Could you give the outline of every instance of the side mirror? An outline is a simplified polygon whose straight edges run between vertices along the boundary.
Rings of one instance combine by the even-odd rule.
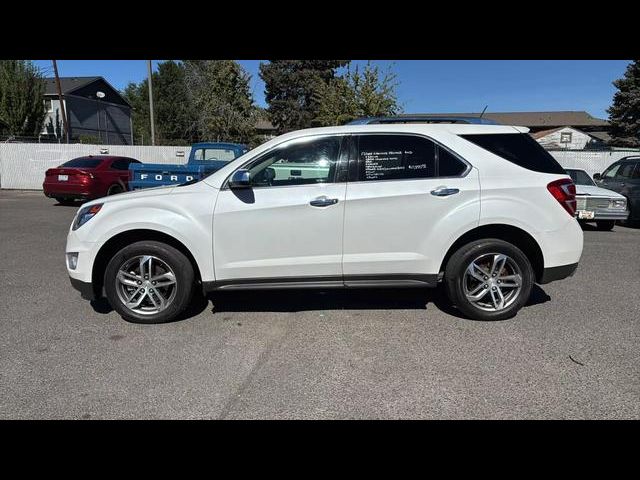
[[[600,181],[601,179],[601,175],[600,173],[596,173],[593,175],[593,179],[597,181]]]
[[[248,188],[251,186],[250,177],[250,172],[245,169],[240,169],[235,171],[232,176],[228,183],[230,189],[239,188]]]

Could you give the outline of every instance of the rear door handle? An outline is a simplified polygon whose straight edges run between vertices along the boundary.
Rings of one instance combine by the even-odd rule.
[[[329,198],[325,196],[320,196],[310,201],[310,205],[316,207],[325,207],[333,205],[338,203],[338,199],[336,198]]]
[[[441,197],[448,196],[459,193],[459,189],[455,188],[442,187],[438,187],[430,192],[432,195]]]

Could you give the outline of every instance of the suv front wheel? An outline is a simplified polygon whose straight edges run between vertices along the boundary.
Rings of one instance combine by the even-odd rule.
[[[489,321],[506,319],[514,316],[528,301],[535,279],[533,270],[529,261],[522,251],[510,243],[497,239],[482,239],[470,243],[457,250],[450,258],[446,266],[444,275],[445,285],[449,299],[461,312],[472,319]]]
[[[184,254],[172,246],[156,241],[140,241],[123,248],[112,257],[107,266],[104,281],[106,295],[112,307],[126,320],[137,323],[164,323],[174,319],[188,307],[194,292],[194,272],[192,264]]]

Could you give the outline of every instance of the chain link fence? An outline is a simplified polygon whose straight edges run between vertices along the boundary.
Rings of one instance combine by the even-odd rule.
[[[560,164],[563,168],[575,168],[584,170],[591,176],[596,173],[601,173],[609,166],[613,163],[625,157],[640,155],[640,149],[619,149],[614,150],[547,150]]]

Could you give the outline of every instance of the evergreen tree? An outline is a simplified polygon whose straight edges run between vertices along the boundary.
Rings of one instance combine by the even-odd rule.
[[[320,125],[317,120],[320,107],[318,100],[319,91],[335,77],[337,69],[348,64],[347,60],[273,60],[260,64],[260,75],[265,83],[265,97],[268,104],[268,112],[271,122],[276,126],[278,133]]]
[[[154,101],[154,113],[156,144],[161,145],[188,145],[198,140],[196,130],[197,116],[185,83],[185,64],[171,60],[158,64],[158,71],[152,74]],[[146,79],[139,83],[129,83],[122,93],[132,106],[134,138],[135,142],[143,142],[149,144],[151,140],[150,127],[150,115],[148,91],[148,80]]]
[[[316,97],[319,109],[316,121],[322,126],[341,125],[360,117],[372,117],[398,114],[401,110],[398,102],[396,92],[397,85],[396,76],[389,68],[382,77],[378,66],[368,63],[361,72],[357,65],[353,72],[349,67],[343,76],[337,77],[321,87]]]
[[[0,60],[0,133],[12,135],[34,136],[40,133],[46,113],[44,103],[44,81],[40,71],[30,60]]]
[[[250,86],[250,75],[234,60],[185,60],[185,81],[190,98],[196,113],[196,126],[201,140],[253,143],[255,133],[256,109],[253,103]]]
[[[636,147],[640,146],[640,60],[635,60],[629,64],[623,77],[613,82],[613,84],[618,90],[614,96],[612,105],[608,110],[611,127],[610,133],[612,138],[611,144],[617,146]]]

